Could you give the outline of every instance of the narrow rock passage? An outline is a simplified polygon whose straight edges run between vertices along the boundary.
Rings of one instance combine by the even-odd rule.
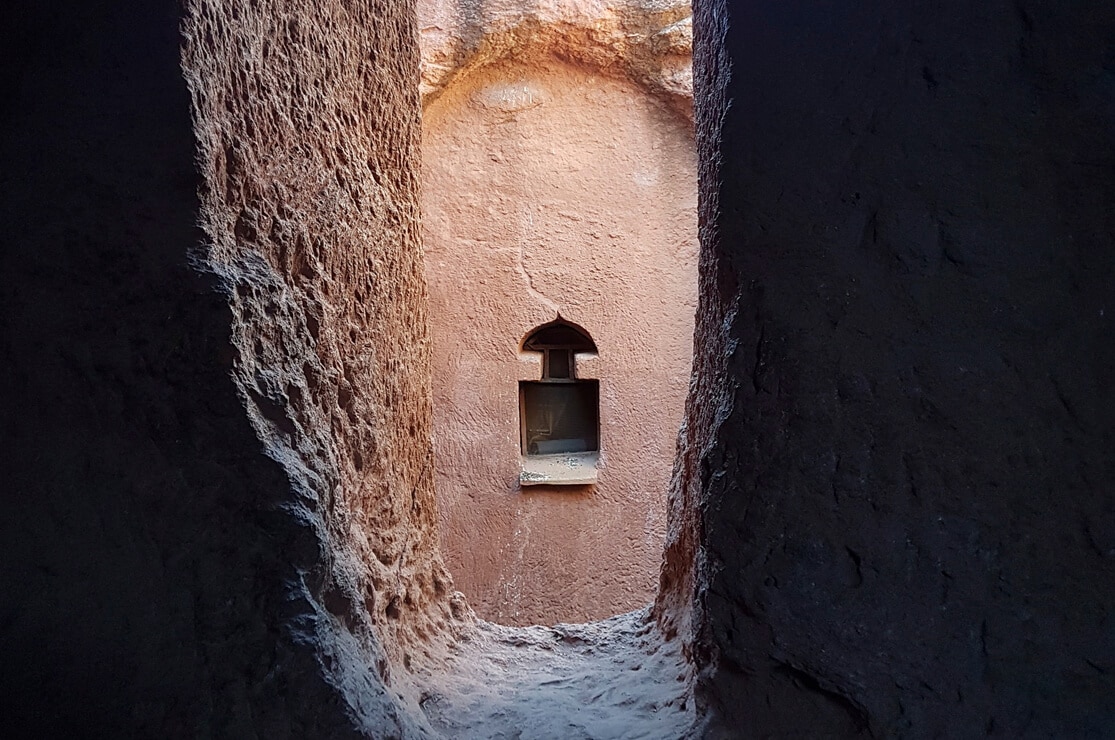
[[[448,738],[610,739],[629,738],[679,738],[686,735],[694,720],[686,665],[677,642],[664,643],[645,609],[598,622],[550,627],[507,627],[479,621],[476,631],[455,646],[447,669],[428,676],[424,682],[421,705],[432,726]]]

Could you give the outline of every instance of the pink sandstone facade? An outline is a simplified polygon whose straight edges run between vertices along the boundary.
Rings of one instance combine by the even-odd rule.
[[[631,74],[617,74],[549,47],[470,65],[425,96],[422,200],[432,345],[435,476],[442,547],[457,585],[481,617],[509,625],[598,619],[640,607],[654,598],[665,533],[665,499],[689,380],[696,291],[696,176],[691,124],[678,100]],[[598,352],[575,354],[575,376],[599,383],[599,448],[593,484],[538,485],[522,471],[538,461],[523,454],[520,381],[538,381],[543,374],[542,354],[520,349],[532,330],[560,318],[587,330]]]

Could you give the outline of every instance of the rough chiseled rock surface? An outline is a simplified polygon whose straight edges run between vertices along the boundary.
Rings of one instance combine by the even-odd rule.
[[[417,230],[418,53],[413,18],[405,4],[215,3],[189,2],[184,26],[176,3],[23,4],[3,33],[0,211],[5,259],[0,291],[4,383],[0,384],[5,502],[0,565],[0,690],[5,698],[0,733],[8,737],[129,736],[323,737],[412,735],[428,727],[406,693],[406,663],[436,645],[451,620],[449,582],[436,554],[428,455],[428,385]],[[194,92],[198,153],[191,124],[188,85]],[[187,87],[179,60],[184,38]]]
[[[696,378],[675,490],[659,623],[690,637],[709,736],[1105,736],[1115,724],[1113,375],[1115,10],[1106,3],[788,3],[697,5],[697,67],[704,246]],[[0,244],[0,336],[4,495],[0,568],[0,729],[5,737],[128,736],[328,737],[417,735],[433,729],[404,687],[407,658],[430,687],[442,634],[458,630],[480,640],[458,602],[458,620],[436,555],[425,452],[428,397],[412,192],[418,101],[401,80],[419,73],[407,7],[287,2],[221,7],[195,2],[187,24],[186,68],[195,96],[205,194],[200,207],[188,92],[179,68],[179,11],[175,3],[23,3],[0,28]],[[733,65],[721,141],[716,82]],[[429,710],[439,726],[459,727],[461,719],[440,714],[455,698]],[[548,641],[574,632],[541,632],[531,649],[544,656]],[[186,262],[191,251],[217,272],[204,278]],[[726,57],[708,43],[728,28]],[[312,123],[329,136],[294,137]]]
[[[327,611],[366,639],[371,653],[380,652],[372,633],[388,641],[384,648],[397,663],[447,624],[451,581],[437,554],[430,441],[429,362],[424,282],[419,251],[417,190],[419,120],[413,15],[386,2],[351,8],[341,4],[273,2],[245,11],[214,0],[198,0],[184,22],[184,69],[193,96],[203,187],[202,222],[211,241],[208,263],[232,288],[233,342],[241,354],[234,373],[256,430],[293,481],[298,498],[286,508],[312,526],[326,546],[320,571],[306,574],[320,582]]]
[[[1105,2],[966,2],[722,3],[713,0],[696,7],[698,131],[704,155],[714,146],[721,109],[707,87],[730,62],[718,189],[703,170],[706,208],[719,198],[719,217],[708,223],[697,363],[716,379],[690,412],[717,425],[689,457],[703,531],[695,653],[703,663],[700,693],[712,713],[712,736],[1107,736],[1115,725],[1115,307],[1115,7]],[[701,43],[722,33],[727,22],[727,59]],[[712,392],[724,395],[717,408],[700,412]]]
[[[421,95],[426,105],[442,93],[456,79],[499,60],[544,64],[547,56],[632,81],[668,101],[686,117],[691,117],[692,77],[691,67],[692,30],[690,2],[681,0],[417,0],[421,51]]]

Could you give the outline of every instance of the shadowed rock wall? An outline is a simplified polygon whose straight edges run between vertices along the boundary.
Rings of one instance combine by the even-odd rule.
[[[394,694],[407,691],[397,668],[448,620],[448,580],[437,559],[428,454],[428,381],[416,232],[417,47],[411,9],[404,3],[370,3],[351,8],[315,3],[198,3],[187,20],[187,69],[196,97],[208,238],[199,231],[198,177],[187,87],[179,63],[179,7],[171,2],[24,4],[5,21],[0,49],[0,228],[4,267],[0,279],[0,351],[5,365],[0,397],[5,503],[0,564],[0,733],[8,737],[106,736],[341,737],[358,732],[391,737],[421,731]],[[219,275],[205,278],[188,264],[190,252]]]
[[[792,2],[698,4],[695,17],[697,127],[705,157],[724,110],[716,105],[717,49],[705,44],[726,29],[731,78],[721,143],[720,188],[703,169],[703,211],[719,197],[719,217],[702,225],[705,248],[697,362],[719,405],[703,417],[714,436],[685,463],[699,479],[702,549],[696,653],[704,665],[699,690],[712,711],[711,735],[1101,736],[1115,725],[1115,339],[1115,7],[1105,2]]]
[[[677,607],[688,583],[699,595],[694,646],[712,734],[1102,735],[1111,727],[1113,570],[1112,240],[1115,10],[1104,3],[789,3],[734,6],[728,42],[733,69],[718,192],[709,192],[719,113],[714,89],[698,93],[705,245],[697,381],[676,494],[663,606]],[[250,53],[189,66],[204,89],[238,94],[199,102],[200,121],[220,121],[201,160],[210,184],[206,219],[224,285],[239,288],[234,307],[185,262],[200,239],[188,97],[178,68],[178,13],[173,3],[23,4],[0,38],[0,244],[0,331],[4,514],[0,519],[0,690],[4,736],[162,735],[338,737],[362,728],[386,736],[420,731],[384,686],[390,662],[440,634],[447,597],[440,595],[427,481],[410,449],[400,470],[378,471],[423,423],[425,369],[391,364],[374,339],[380,327],[420,366],[423,340],[391,306],[361,315],[365,301],[419,296],[417,259],[387,246],[412,244],[413,174],[386,175],[413,151],[418,104],[398,82],[416,53],[404,6],[347,8],[272,3],[198,16],[192,43],[282,57],[342,53],[338,65],[306,66],[267,102]],[[320,139],[279,140],[272,171],[258,140],[306,123],[282,118],[288,94],[324,116],[338,84],[367,117],[340,113],[358,142],[311,151]],[[366,363],[347,372],[339,336],[311,343],[315,300],[322,314],[350,322]],[[301,250],[285,224],[323,226],[327,242]],[[716,36],[724,7],[700,4],[697,35]],[[309,416],[338,421],[336,437],[306,434]],[[299,374],[269,354],[282,350],[310,365]],[[385,286],[347,281],[370,264]],[[346,186],[361,164],[373,179],[387,184]],[[707,86],[719,68],[705,57],[696,76]],[[354,44],[338,50],[329,40],[339,28]],[[282,215],[288,192],[301,211]],[[674,625],[684,608],[659,610]]]

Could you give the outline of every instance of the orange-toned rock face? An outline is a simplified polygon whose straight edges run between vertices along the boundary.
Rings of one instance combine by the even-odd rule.
[[[409,736],[418,732],[394,703],[404,692],[406,667],[432,650],[450,630],[468,625],[467,611],[452,596],[452,583],[437,553],[435,498],[430,471],[429,349],[420,245],[418,190],[419,140],[418,54],[411,13],[406,5],[321,2],[261,3],[248,8],[195,0],[184,24],[184,65],[193,98],[203,190],[200,217],[210,241],[206,264],[230,287],[233,345],[238,353],[234,377],[256,431],[270,457],[281,463],[291,482],[258,507],[287,514],[313,537],[282,558],[301,557],[295,573],[280,577],[287,587],[285,619],[299,620],[299,635],[317,649],[330,686],[342,687],[352,720],[369,736]],[[391,699],[369,701],[362,691],[391,684]],[[336,736],[326,728],[310,735]],[[287,541],[272,536],[276,550]]]
[[[442,546],[457,585],[482,617],[509,624],[590,620],[636,608],[654,598],[665,528],[665,498],[689,379],[696,286],[695,158],[688,120],[641,86],[545,56],[531,62],[494,64],[455,81],[425,111],[423,151],[423,210],[433,349],[434,441]],[[519,380],[537,380],[542,372],[539,354],[518,352],[524,336],[559,315],[590,332],[599,355],[577,357],[577,376],[599,379],[601,460],[595,487],[521,487]]]

